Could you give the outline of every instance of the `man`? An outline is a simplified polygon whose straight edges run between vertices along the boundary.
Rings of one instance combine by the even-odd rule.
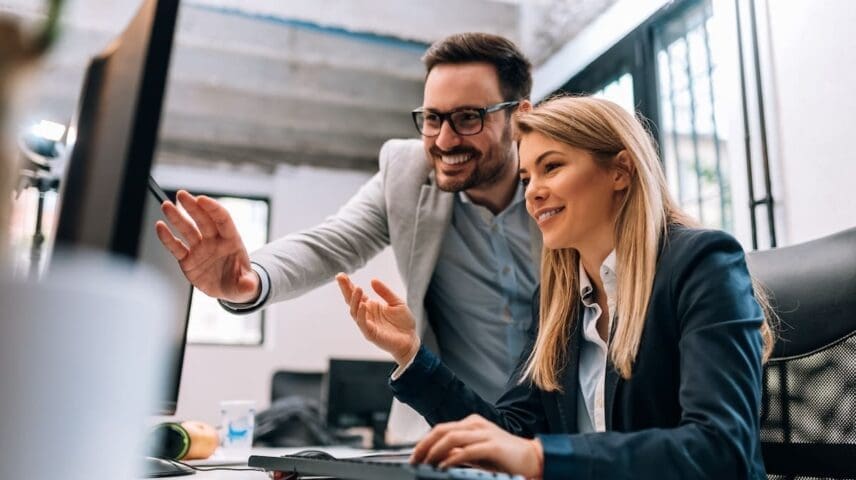
[[[337,272],[355,270],[388,245],[392,247],[398,268],[407,288],[407,304],[415,314],[425,344],[434,348],[457,374],[490,402],[501,394],[523,346],[526,330],[531,322],[531,297],[537,282],[541,243],[539,230],[527,214],[517,175],[517,155],[511,129],[512,112],[530,109],[531,65],[510,41],[493,35],[471,33],[450,36],[433,45],[422,58],[427,70],[423,106],[413,111],[413,120],[423,140],[389,140],[380,150],[380,170],[337,214],[317,227],[274,241],[253,254],[250,259],[227,212],[211,198],[180,192],[178,198],[194,222],[186,220],[170,202],[162,207],[167,218],[184,240],[177,238],[162,221],[155,226],[161,240],[179,262],[188,279],[208,295],[218,298],[226,309],[236,313],[250,312],[272,302],[292,298],[331,280]],[[394,406],[389,428],[397,441],[415,440],[427,427],[418,415],[399,404]]]

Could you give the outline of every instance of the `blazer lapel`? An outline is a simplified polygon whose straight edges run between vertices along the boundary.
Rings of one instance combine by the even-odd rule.
[[[426,323],[415,310],[422,311],[421,307],[437,261],[442,243],[450,223],[454,201],[454,193],[441,191],[434,184],[425,184],[421,188],[413,233],[411,255],[408,263],[407,296],[407,303],[417,315],[417,329],[421,332],[425,329]]]
[[[613,428],[613,407],[618,383],[621,377],[612,362],[608,353],[607,355],[607,362],[605,376],[604,395],[605,399],[605,429],[610,432]],[[615,317],[612,330],[613,332],[619,318]],[[610,351],[612,338],[610,337],[608,345]]]
[[[579,429],[577,423],[577,419],[579,380],[580,331],[582,322],[582,310],[578,311],[577,318],[572,327],[568,349],[568,362],[564,369],[562,385],[564,393],[556,395],[558,403],[558,409],[567,433],[577,433]]]

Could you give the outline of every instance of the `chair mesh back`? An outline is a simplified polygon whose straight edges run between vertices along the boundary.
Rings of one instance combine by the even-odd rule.
[[[856,335],[852,335],[830,347],[808,355],[790,359],[773,360],[766,365],[764,373],[764,394],[762,407],[761,438],[766,444],[783,444],[787,447],[796,444],[810,444],[814,447],[826,448],[852,454],[856,451]],[[829,478],[804,476],[779,476],[771,475],[770,478]],[[856,464],[856,456],[841,461]],[[786,457],[789,450],[782,450]]]
[[[830,477],[822,476],[824,477],[808,476],[802,476],[780,475],[767,475],[768,480],[829,480]]]

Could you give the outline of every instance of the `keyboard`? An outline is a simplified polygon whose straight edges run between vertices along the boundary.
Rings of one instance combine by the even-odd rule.
[[[368,458],[322,459],[286,455],[281,457],[261,456],[250,456],[248,466],[271,471],[294,473],[300,476],[320,476],[331,477],[346,480],[524,480],[523,476],[515,476],[503,473],[497,473],[471,468],[460,468],[440,469],[430,465],[413,465],[408,463]]]

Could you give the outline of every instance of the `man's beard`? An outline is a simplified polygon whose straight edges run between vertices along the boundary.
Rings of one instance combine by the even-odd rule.
[[[430,154],[435,171],[435,177],[439,188],[444,191],[451,192],[458,192],[477,187],[489,187],[499,182],[506,170],[511,164],[513,160],[513,150],[510,144],[510,128],[506,128],[499,143],[491,148],[484,156],[476,149],[464,146],[454,148],[448,151],[442,151],[435,146],[431,147]],[[475,162],[475,168],[467,177],[446,177],[438,173],[437,162],[443,163],[440,157],[444,155],[468,154],[474,157],[467,162]]]

